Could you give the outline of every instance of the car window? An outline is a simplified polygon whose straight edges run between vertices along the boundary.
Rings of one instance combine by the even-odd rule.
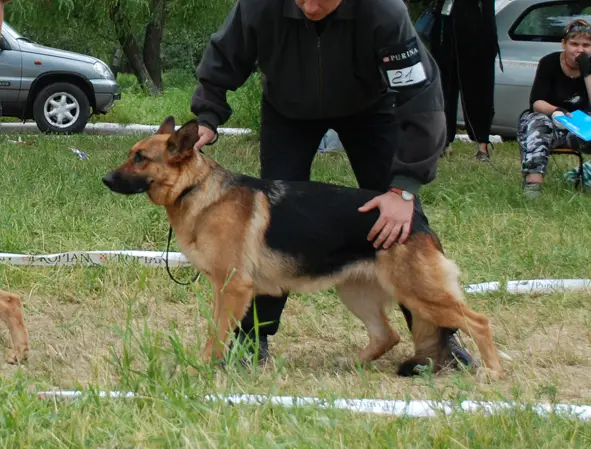
[[[526,41],[555,42],[560,42],[566,25],[575,19],[581,18],[591,22],[591,0],[586,0],[575,2],[556,2],[537,4],[529,8],[518,18],[509,31],[509,35],[513,40]]]

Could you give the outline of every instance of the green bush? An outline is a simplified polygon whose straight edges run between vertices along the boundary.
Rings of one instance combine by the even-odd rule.
[[[251,75],[245,84],[235,92],[228,92],[228,101],[233,110],[232,122],[236,123],[239,126],[249,128],[253,130],[258,136],[261,120],[260,115],[260,111],[262,95],[262,74],[257,71]]]

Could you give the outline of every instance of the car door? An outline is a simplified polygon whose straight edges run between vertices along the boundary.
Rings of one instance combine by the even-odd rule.
[[[0,101],[4,114],[12,114],[19,113],[22,107],[19,107],[19,96],[21,88],[22,68],[22,56],[17,42],[7,33],[3,29],[3,36],[0,42]]]

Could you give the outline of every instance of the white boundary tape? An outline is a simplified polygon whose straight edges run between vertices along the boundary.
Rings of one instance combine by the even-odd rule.
[[[582,291],[591,290],[591,279],[539,279],[535,280],[515,280],[507,281],[503,291],[510,293],[520,294],[533,293],[547,293],[567,291]],[[466,290],[467,293],[482,293],[503,290],[503,285],[498,281],[467,285]]]
[[[41,255],[33,255],[6,253],[0,253],[0,264],[6,264],[26,266],[71,266],[75,265],[92,266],[101,265],[121,261],[136,261],[143,265],[164,267],[166,256],[165,252],[155,251],[120,250],[108,251],[71,251],[67,252]],[[467,293],[483,293],[497,291],[504,291],[517,294],[532,293],[546,293],[566,291],[582,291],[591,290],[591,279],[540,279],[536,280],[511,280],[504,285],[500,282],[495,281],[469,285],[465,288]],[[190,266],[189,262],[181,252],[170,252],[168,256],[170,266]]]
[[[88,123],[83,132],[87,134],[108,135],[123,135],[144,134],[142,133],[153,134],[158,130],[159,125],[124,124],[112,123]],[[23,123],[7,122],[0,125],[0,130],[4,133],[41,133],[35,122],[31,122]],[[219,134],[232,135],[242,135],[251,133],[251,129],[237,128],[223,128],[218,128]],[[180,129],[180,125],[177,125],[176,129]]]
[[[136,261],[143,265],[160,266],[165,267],[166,252],[153,251],[121,250],[122,251],[115,250],[113,251],[70,251],[62,253],[58,253],[42,255],[32,255],[5,253],[0,253],[0,264],[7,264],[33,266],[62,266],[83,265],[88,266],[103,265],[117,261]],[[179,252],[169,252],[168,256],[169,266],[190,266],[185,256]]]
[[[456,134],[454,138],[455,141],[457,141],[472,142],[468,134]],[[497,135],[489,135],[489,141],[492,143],[501,143],[503,142],[501,136]]]
[[[128,135],[145,133],[154,134],[160,125],[123,124],[113,123],[102,123],[88,123],[83,131],[88,134],[109,135],[113,134]],[[8,122],[2,124],[0,129],[2,132],[23,133],[41,133],[35,122],[22,123]],[[250,134],[253,130],[246,128],[229,128],[219,127],[218,132],[222,135],[241,135]],[[455,140],[470,141],[468,134],[456,134]],[[503,141],[499,135],[490,135],[489,140],[494,143],[499,143]],[[181,126],[176,126],[177,129]]]
[[[204,401],[221,401],[229,405],[241,404],[258,406],[268,404],[282,406],[289,408],[298,407],[313,407],[323,409],[339,409],[362,413],[369,413],[402,417],[435,417],[441,414],[449,415],[456,412],[479,413],[491,414],[510,411],[515,409],[530,410],[539,415],[546,416],[554,413],[566,417],[572,417],[587,421],[591,419],[591,406],[563,404],[534,404],[528,405],[511,402],[490,402],[464,401],[460,403],[455,403],[447,401],[413,400],[347,399],[336,399],[332,401],[325,399],[310,397],[270,396],[242,394],[244,395],[208,395],[204,397]],[[56,391],[43,391],[38,393],[38,397],[42,399],[76,399],[84,396],[86,392],[69,390],[58,390]],[[144,398],[131,392],[107,392],[101,391],[94,393],[103,398],[119,399]]]

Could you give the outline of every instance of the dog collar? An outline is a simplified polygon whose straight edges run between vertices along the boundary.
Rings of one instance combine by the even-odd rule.
[[[180,202],[183,198],[195,188],[198,187],[198,184],[194,184],[196,185],[192,185],[183,190],[177,198],[176,202]]]

